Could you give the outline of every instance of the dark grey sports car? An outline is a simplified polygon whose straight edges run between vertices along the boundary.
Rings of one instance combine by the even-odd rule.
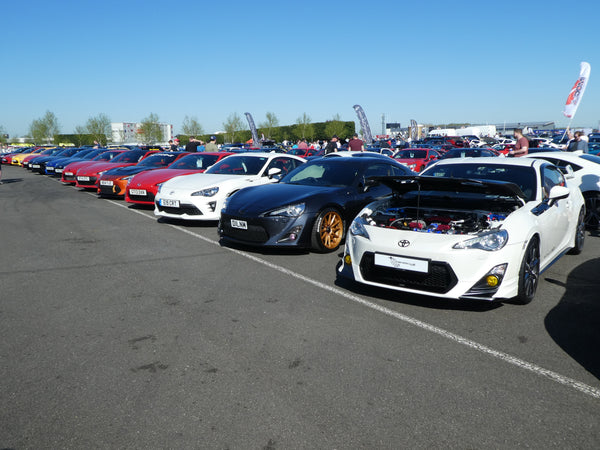
[[[219,234],[223,240],[257,246],[311,248],[322,253],[336,250],[344,239],[348,225],[359,211],[368,203],[391,193],[391,189],[385,185],[370,181],[369,177],[384,176],[415,175],[408,168],[392,159],[357,152],[346,156],[317,158],[299,167],[284,177],[279,183],[245,188],[232,195],[222,211],[219,226]]]

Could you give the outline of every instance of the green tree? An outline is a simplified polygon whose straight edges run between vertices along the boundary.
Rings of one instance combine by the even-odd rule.
[[[0,143],[5,144],[7,141],[7,137],[4,135],[8,135],[7,134],[3,126],[1,124],[0,126]]]
[[[40,144],[42,143],[53,142],[55,135],[60,133],[60,127],[57,119],[54,113],[47,111],[42,118],[33,120],[30,126],[29,132],[35,143]]]
[[[340,114],[335,114],[332,120],[327,122],[326,126],[324,131],[327,137],[330,138],[334,135],[337,135],[340,139],[344,139],[348,137],[347,133],[347,129],[345,123],[341,119]]]
[[[140,138],[143,144],[154,144],[160,142],[164,140],[163,133],[159,123],[159,119],[158,115],[154,113],[150,113],[150,115],[141,121],[140,130]]]
[[[271,139],[271,138],[276,139],[277,129],[279,126],[279,121],[274,112],[266,112],[266,120],[259,125],[260,131],[264,133],[266,138]]]
[[[182,133],[188,136],[193,136],[197,137],[205,134],[202,125],[198,121],[196,117],[191,117],[191,118],[186,115],[183,120],[182,125]]]
[[[227,139],[231,143],[237,142],[239,132],[244,130],[243,122],[240,116],[236,113],[231,113],[226,122],[223,123],[223,127],[225,131]]]
[[[312,139],[314,135],[314,126],[312,125],[310,116],[306,113],[303,113],[303,115],[297,118],[296,123],[295,133],[298,138],[304,139],[304,138],[308,139]]]
[[[80,146],[85,145],[87,133],[87,129],[86,126],[84,126],[78,125],[79,126],[76,126],[74,132],[75,130],[74,137],[78,141],[74,143],[78,146]]]
[[[86,134],[92,135],[95,141],[99,142],[100,144],[104,145],[112,138],[111,122],[110,118],[106,115],[101,113],[98,116],[90,117],[87,122],[85,126]]]

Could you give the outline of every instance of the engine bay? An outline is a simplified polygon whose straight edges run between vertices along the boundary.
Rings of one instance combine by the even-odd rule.
[[[486,211],[470,211],[448,210],[441,208],[432,209],[411,207],[389,207],[376,210],[369,216],[365,218],[372,226],[420,232],[443,234],[474,234],[500,227],[508,214]]]

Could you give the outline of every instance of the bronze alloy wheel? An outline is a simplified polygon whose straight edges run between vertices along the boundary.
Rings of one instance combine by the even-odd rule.
[[[336,250],[341,244],[344,234],[344,223],[340,213],[332,207],[321,212],[315,222],[313,229],[313,248],[319,251],[326,252],[330,252]]]

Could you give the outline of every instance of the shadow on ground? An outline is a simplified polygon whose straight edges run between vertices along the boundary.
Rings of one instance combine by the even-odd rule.
[[[600,257],[585,262],[576,268],[569,274],[565,287],[566,291],[558,304],[548,314],[545,319],[545,325],[549,334],[560,347],[595,377],[600,379],[600,283],[598,275],[600,263]],[[552,279],[546,281],[563,284]]]
[[[23,178],[2,178],[0,181],[3,184],[9,184],[13,183],[22,182],[23,180]]]

